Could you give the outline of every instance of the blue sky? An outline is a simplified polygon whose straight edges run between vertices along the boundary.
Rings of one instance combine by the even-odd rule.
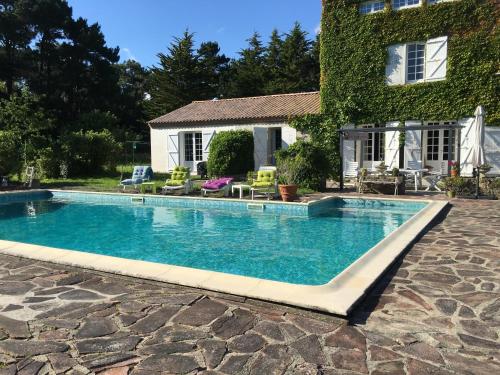
[[[246,41],[256,30],[267,40],[273,28],[277,28],[281,32],[288,32],[295,21],[299,21],[312,38],[318,29],[321,15],[321,0],[115,0],[69,0],[74,16],[88,19],[90,23],[98,22],[101,26],[108,45],[112,47],[120,46],[122,60],[130,58],[135,59],[145,66],[150,66],[157,63],[157,52],[165,52],[173,37],[181,35],[186,28],[195,33],[197,43],[204,41],[218,41],[223,53],[231,57],[236,57],[238,51],[247,46]]]

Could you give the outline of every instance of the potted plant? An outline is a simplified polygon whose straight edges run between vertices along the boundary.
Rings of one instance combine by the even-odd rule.
[[[459,167],[458,162],[454,161],[450,161],[449,164],[451,168],[451,177],[457,177],[459,174]]]
[[[493,167],[489,164],[486,163],[478,167],[480,175],[480,176],[482,179],[486,177],[486,175],[492,168]]]
[[[297,181],[297,169],[294,162],[294,158],[282,158],[280,161],[278,170],[279,174],[279,180],[280,184],[278,185],[281,197],[283,201],[288,202],[294,201],[296,198],[298,188]]]

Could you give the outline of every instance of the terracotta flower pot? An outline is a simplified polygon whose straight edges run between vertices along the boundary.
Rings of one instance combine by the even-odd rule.
[[[295,200],[297,192],[298,186],[296,185],[279,185],[280,194],[282,198],[283,201],[287,202],[291,202]]]
[[[451,177],[457,177],[458,175],[458,170],[456,169],[451,169],[450,174],[451,172]]]

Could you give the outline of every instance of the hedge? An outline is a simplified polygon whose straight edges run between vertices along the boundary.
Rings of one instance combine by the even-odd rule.
[[[252,131],[242,130],[232,130],[230,131],[223,131],[218,133],[214,136],[210,145],[207,167],[209,177],[215,177],[239,175],[244,175],[249,171],[254,169],[254,140]]]

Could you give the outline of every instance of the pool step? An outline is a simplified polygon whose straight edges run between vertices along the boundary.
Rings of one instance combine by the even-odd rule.
[[[264,204],[256,203],[248,203],[247,206],[247,210],[258,211],[264,211],[265,207],[265,205]]]
[[[145,201],[144,197],[131,197],[131,203],[142,204],[144,204],[144,200]]]

